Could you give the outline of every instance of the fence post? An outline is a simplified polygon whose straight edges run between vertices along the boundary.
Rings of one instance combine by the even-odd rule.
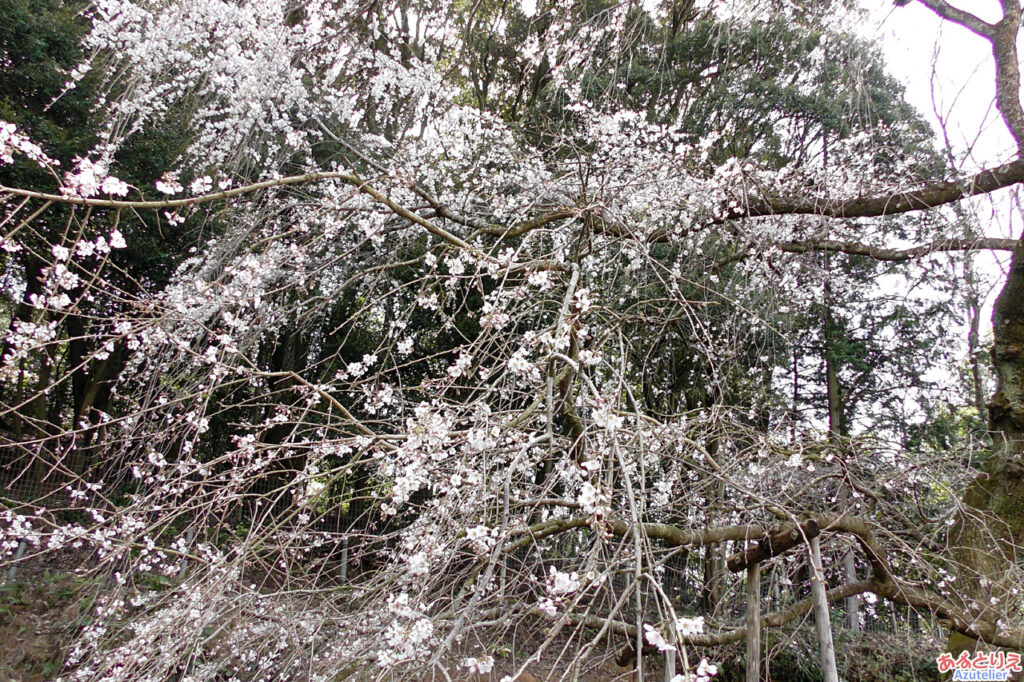
[[[349,557],[349,541],[348,536],[342,537],[342,561],[340,579],[343,584],[347,582],[347,572]]]
[[[635,614],[637,634],[635,643],[636,655],[634,665],[633,679],[637,682],[643,682],[644,678],[643,667],[643,635],[641,627],[642,619],[640,588],[642,586],[638,583],[637,568],[638,564],[634,564],[634,571],[628,574],[627,589],[635,589]],[[639,558],[634,561],[638,562]]]
[[[187,554],[183,559],[177,578],[180,581],[184,579],[187,573],[189,560]],[[191,548],[195,535],[195,528],[194,527],[189,527],[186,533],[186,551]]]
[[[17,572],[17,562],[21,560],[27,548],[27,542],[23,539],[21,539],[18,545],[11,565],[7,573],[5,586],[13,582],[15,579]]]
[[[675,666],[676,652],[675,647],[664,652],[664,677],[663,675],[664,682],[672,682],[672,680],[675,676]]]
[[[860,620],[859,616],[860,604],[860,597],[856,595],[846,598],[847,622],[847,627],[851,630],[856,631],[860,631]],[[844,556],[843,561],[844,574],[846,580],[852,582],[857,579],[856,566],[853,549],[851,547]]]
[[[747,633],[746,650],[746,669],[745,682],[759,682],[760,678],[759,668],[760,664],[760,562],[753,562],[747,567],[746,612],[745,617]]]

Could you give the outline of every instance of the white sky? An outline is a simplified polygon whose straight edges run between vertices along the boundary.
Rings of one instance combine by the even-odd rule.
[[[869,20],[860,29],[865,36],[877,40],[882,46],[891,72],[906,86],[908,100],[929,117],[938,133],[941,116],[945,120],[950,141],[959,153],[966,155],[965,168],[1004,161],[1013,156],[1013,145],[994,108],[994,67],[988,42],[964,28],[941,19],[921,4],[913,2],[902,8],[893,6],[892,0],[861,0],[861,5],[869,11]],[[960,0],[959,4],[969,7],[972,12],[989,21],[998,20],[1001,15],[998,0]]]
[[[943,129],[959,166],[966,171],[999,164],[1015,157],[1015,147],[994,106],[994,67],[989,42],[962,27],[941,19],[926,7],[915,1],[904,7],[894,7],[892,0],[860,0],[861,6],[868,11],[869,20],[859,27],[859,32],[882,46],[890,73],[904,84],[908,101],[926,116],[941,139]],[[980,200],[971,202],[987,236],[1020,237],[1021,222],[1018,210],[1004,193],[994,201]],[[990,293],[983,317],[983,334],[987,331],[993,301],[1002,283],[1006,256],[979,258],[979,265],[995,279],[996,288]],[[954,0],[950,3],[968,10],[987,21],[997,21],[1001,16],[999,0]]]

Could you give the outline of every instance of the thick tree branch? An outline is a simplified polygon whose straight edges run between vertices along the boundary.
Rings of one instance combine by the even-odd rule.
[[[823,531],[840,531],[850,533],[856,537],[871,566],[873,578],[848,584],[828,591],[827,598],[832,601],[869,591],[896,603],[930,611],[952,630],[995,646],[1024,649],[1024,629],[999,632],[996,626],[964,612],[940,596],[899,581],[889,568],[884,549],[866,522],[860,518],[841,514],[821,514],[813,517]],[[642,528],[647,537],[661,540],[667,544],[676,546],[709,544],[729,540],[736,541],[767,538],[768,532],[761,526],[728,526],[711,529],[687,530],[668,524],[643,523]],[[520,532],[533,535],[505,546],[505,552],[541,538],[589,525],[587,518],[552,519]],[[699,635],[685,638],[683,643],[701,646],[712,646],[740,641],[747,635],[744,627],[710,635]],[[776,627],[792,620],[812,608],[809,598],[785,610],[764,616],[762,625]],[[618,520],[609,520],[605,528],[615,535],[624,536],[632,532],[631,524]],[[570,620],[593,627],[603,627],[606,619],[594,616],[576,618],[569,615]],[[635,637],[635,626],[616,622],[610,630]],[[537,609],[535,615],[544,615]]]
[[[97,199],[58,195],[0,185],[0,196],[11,195],[51,202],[90,207],[125,209],[174,209],[229,199],[276,187],[310,183],[323,180],[340,180],[353,186],[357,191],[368,195],[397,215],[424,228],[429,232],[485,261],[493,261],[491,257],[457,236],[393,201],[390,197],[374,188],[357,175],[341,172],[319,172],[284,177],[252,184],[228,190],[179,199],[133,201],[129,200]]]
[[[221,191],[191,197],[176,199],[142,200],[99,199],[60,195],[0,185],[0,196],[12,195],[64,204],[104,208],[133,209],[172,209],[202,204],[255,193],[262,190],[275,187],[308,183],[330,179],[339,179],[355,185],[363,183],[355,175],[341,172],[315,172],[278,178]]]
[[[477,232],[498,235],[505,237],[516,236],[555,221],[575,216],[578,212],[570,207],[561,207],[537,218],[506,227],[489,222],[483,219],[461,213],[448,206],[441,203],[431,194],[418,185],[414,183],[410,188],[429,204],[437,216],[465,226],[474,228]],[[347,149],[362,161],[378,172],[388,174],[387,168],[377,162],[360,150],[334,133],[321,119],[317,118],[316,121],[323,132],[334,141]],[[477,235],[473,233],[468,240],[472,240]]]
[[[940,182],[904,192],[896,192],[870,197],[859,197],[847,199],[835,199],[818,197],[789,199],[769,197],[751,201],[746,207],[741,206],[730,211],[724,218],[730,220],[738,220],[742,218],[787,215],[815,215],[838,218],[877,217],[900,214],[920,210],[928,210],[969,197],[986,194],[1024,182],[1024,159],[1019,159],[994,168],[986,169],[964,180]]]
[[[944,626],[961,634],[994,646],[1003,647],[1020,651],[1024,649],[1024,629],[1006,630],[1001,632],[995,624],[963,613],[956,606],[941,598],[922,589],[896,582],[877,583],[872,591],[880,596],[909,607],[925,610],[933,614],[942,621]]]
[[[901,262],[923,257],[935,253],[974,250],[982,249],[1012,251],[1017,243],[1015,239],[989,238],[964,239],[960,238],[945,238],[929,243],[903,249],[894,249],[873,246],[861,243],[832,240],[816,240],[783,242],[777,246],[784,252],[793,253],[821,252],[826,251],[865,256],[876,260]]]
[[[649,522],[640,524],[641,530],[647,538],[660,540],[668,546],[678,547],[685,546],[692,547],[731,541],[761,540],[769,537],[771,530],[759,525],[740,525],[701,529],[686,529],[670,524]],[[822,531],[844,531],[860,537],[870,560],[884,562],[884,552],[867,523],[858,517],[830,513],[815,515],[812,519]],[[520,530],[513,531],[511,535],[528,535],[529,537],[506,546],[506,552],[534,540],[590,525],[590,519],[585,517],[551,519]],[[603,522],[605,529],[614,535],[625,536],[632,533],[632,523],[619,519],[609,519]],[[886,567],[880,566],[877,574],[886,576],[890,574]]]
[[[941,17],[958,24],[987,39],[991,38],[996,27],[971,13],[951,5],[945,0],[917,0]]]
[[[1003,18],[994,25],[984,21],[972,13],[953,6],[945,0],[917,0],[940,17],[957,24],[987,39],[991,43],[996,73],[996,105],[1009,131],[1014,138],[1020,154],[1024,156],[1024,112],[1020,100],[1020,77],[1017,46],[1021,17],[1021,0],[1001,0]]]
[[[717,646],[742,641],[747,637],[747,629],[743,627],[726,630],[716,633],[689,635],[681,636],[678,644],[693,646]],[[600,630],[608,624],[607,632],[626,636],[631,639],[636,638],[636,625],[614,620],[609,623],[607,617],[591,615],[586,616],[570,614],[564,616],[571,624],[584,626]],[[786,609],[765,615],[761,621],[762,627],[779,627],[807,613],[813,606],[812,598],[807,598]],[[863,580],[844,585],[828,591],[825,595],[830,602],[859,594],[873,591],[875,584],[873,580]],[[550,621],[550,617],[538,608],[531,608],[528,613]]]
[[[968,197],[992,192],[1024,181],[1024,158],[1007,164],[983,171],[964,181],[953,181],[934,184],[908,192],[844,200],[764,198],[733,210],[726,218],[731,219],[777,215],[818,215],[842,218],[883,216],[928,209]],[[173,209],[232,199],[275,187],[329,180],[340,180],[369,195],[396,214],[423,227],[436,236],[485,260],[491,260],[464,240],[421,216],[399,205],[354,174],[340,172],[320,172],[285,177],[189,198],[138,201],[73,197],[0,186],[0,194],[88,207],[123,209]],[[1013,240],[983,239],[972,240],[951,238],[901,250],[880,248],[858,243],[823,240],[803,242],[784,242],[778,246],[786,252],[834,251],[867,256],[881,260],[904,261],[938,252],[977,249],[1013,250]],[[537,218],[505,227],[482,223],[452,213],[449,209],[439,206],[434,209],[438,216],[469,226],[477,226],[477,231],[504,236],[517,236],[559,220],[577,217],[580,211],[567,207],[559,208]],[[600,232],[622,234],[620,227],[602,220]],[[665,242],[670,238],[667,232],[659,231],[647,239],[651,242]]]
[[[758,525],[727,526],[705,529],[684,529],[670,524],[658,523],[641,523],[640,528],[647,538],[660,540],[668,546],[699,546],[729,541],[761,540],[770,536],[770,530]],[[870,563],[877,579],[886,582],[893,582],[893,576],[885,558],[885,552],[867,522],[857,517],[841,514],[817,514],[812,519],[822,531],[841,531],[849,533],[857,537]],[[590,519],[582,517],[567,519],[552,519],[513,533],[530,536],[506,545],[506,551],[511,551],[541,538],[590,525]],[[618,519],[609,519],[604,522],[604,528],[614,535],[625,537],[633,532],[633,523]]]
[[[937,253],[983,250],[998,251],[1013,251],[1018,243],[1015,239],[991,238],[982,237],[970,239],[950,237],[903,249],[895,249],[875,246],[858,242],[818,239],[782,242],[774,245],[782,251],[789,253],[811,253],[832,252],[864,256],[880,261],[903,262],[925,257]],[[756,245],[751,245],[717,261],[715,267],[716,273],[729,264],[750,258],[756,249]]]
[[[646,537],[661,540],[671,546],[698,546],[729,541],[742,541],[756,539],[761,539],[767,536],[766,530],[762,526],[751,525],[729,526],[707,529],[683,529],[669,524],[655,523],[643,523],[641,526]],[[624,521],[612,519],[606,522],[608,530],[616,535],[624,536],[631,532],[631,524]]]
[[[976,621],[959,612],[949,603],[920,589],[900,584],[879,582],[873,578],[845,584],[827,591],[826,598],[830,602],[869,592],[899,604],[928,611],[938,617],[949,628],[991,645],[1018,650],[1024,649],[1024,630],[1015,630],[1000,632],[991,624]],[[694,646],[718,646],[743,641],[747,635],[747,628],[741,627],[714,633],[683,636],[678,644]],[[607,630],[632,639],[636,637],[636,625],[614,620],[609,624],[607,617],[566,614],[565,618],[571,623],[597,629],[603,628],[608,624]],[[779,627],[809,612],[813,605],[812,598],[807,598],[786,609],[765,615],[761,621],[762,627]],[[528,613],[547,620],[551,618],[538,608],[531,608]]]
[[[499,236],[503,238],[518,236],[556,221],[579,216],[580,210],[570,207],[562,207],[533,219],[520,222],[508,227],[494,224],[473,225],[478,227],[477,232],[490,234]],[[451,213],[447,209],[438,208],[438,216],[449,218]],[[480,223],[484,221],[476,221]]]

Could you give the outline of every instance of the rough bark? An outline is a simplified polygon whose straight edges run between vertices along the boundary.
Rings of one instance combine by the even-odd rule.
[[[1011,239],[980,237],[968,237],[966,238],[946,238],[912,247],[899,249],[880,247],[854,242],[826,239],[784,242],[777,244],[780,251],[791,253],[832,252],[863,256],[882,261],[903,262],[918,259],[932,254],[962,251],[969,252],[980,250],[994,250],[1011,251],[1016,241]]]
[[[968,605],[975,606],[978,620],[993,627],[1002,612],[1014,599],[1011,590],[1016,587],[1014,567],[1024,538],[1024,242],[1015,249],[1007,280],[993,308],[993,335],[992,361],[997,385],[989,404],[989,424],[993,441],[992,450],[982,472],[970,485],[963,496],[962,507],[950,536],[962,575],[958,582]],[[956,652],[974,648],[976,641],[962,634],[952,633],[949,642],[950,650]]]

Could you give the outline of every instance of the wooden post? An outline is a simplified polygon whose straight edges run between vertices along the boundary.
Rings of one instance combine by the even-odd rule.
[[[859,614],[860,598],[856,595],[846,598],[847,621],[847,625],[850,630],[856,631],[860,631],[860,621]],[[843,561],[844,575],[847,582],[854,582],[857,578],[855,558],[852,547],[845,553]]]
[[[860,631],[860,597],[856,594],[845,599],[847,618],[847,627],[851,630]],[[842,560],[844,582],[851,583],[857,580],[856,562],[852,545],[845,553]],[[839,508],[846,509],[849,505],[849,490],[843,487],[840,493],[839,502]]]
[[[746,619],[747,638],[746,643],[746,671],[745,682],[760,682],[760,674],[759,670],[760,660],[760,566],[759,562],[753,562],[747,568]]]
[[[5,585],[8,585],[14,581],[17,573],[18,563],[23,557],[27,547],[27,542],[23,539],[21,539],[18,544],[15,555],[7,573]]]
[[[637,682],[644,682],[643,666],[644,648],[642,625],[642,617],[639,579],[635,571],[628,574],[627,583],[627,590],[634,589],[636,614],[636,639],[634,645],[636,653],[634,664],[634,672],[633,679]]]
[[[816,629],[819,645],[823,682],[839,682],[836,665],[833,639],[825,586],[820,553],[819,539],[815,537],[810,540],[811,577]]]
[[[178,573],[177,578],[180,582],[185,579],[187,573],[189,562],[188,558],[186,555],[182,560],[181,566]],[[185,546],[187,551],[190,551],[195,534],[195,527],[189,527],[186,533],[186,541]]]
[[[664,652],[664,674],[663,676],[664,682],[672,682],[672,680],[675,676],[675,660],[676,652],[674,648]]]
[[[349,548],[349,539],[347,535],[342,538],[342,552],[340,576],[340,580],[342,584],[347,583],[348,578]]]

